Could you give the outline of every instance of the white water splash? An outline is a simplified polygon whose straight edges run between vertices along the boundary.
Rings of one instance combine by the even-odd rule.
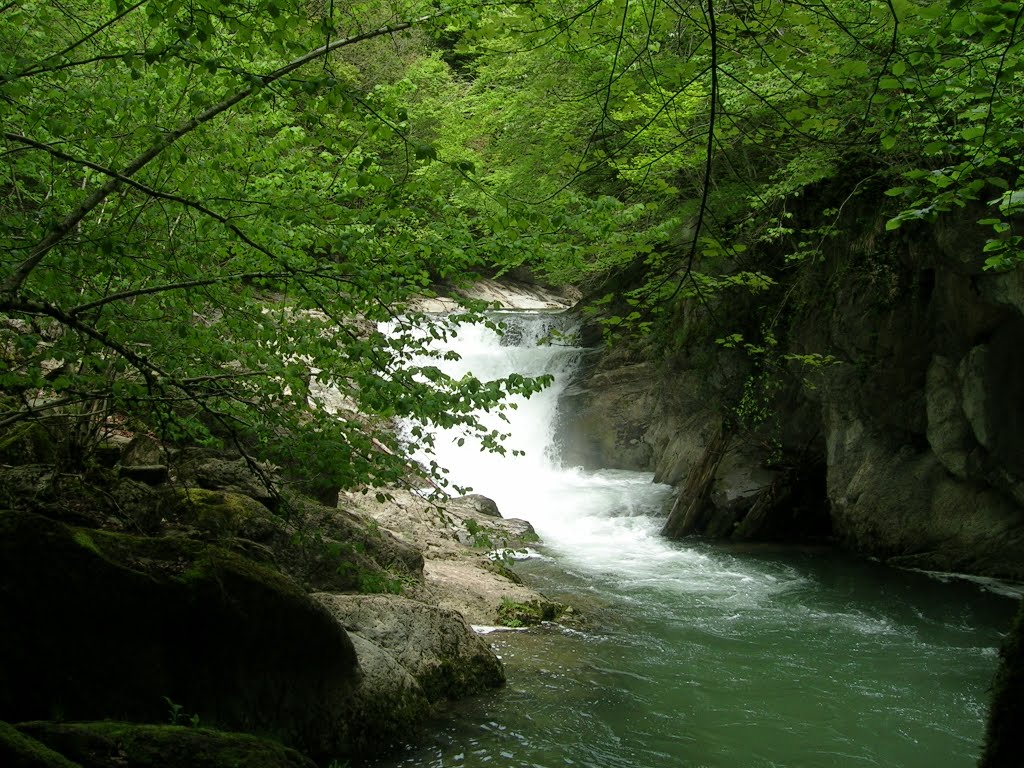
[[[652,587],[754,603],[762,596],[786,590],[789,580],[744,567],[740,560],[709,556],[665,540],[658,534],[673,491],[669,486],[653,483],[653,474],[620,470],[589,471],[560,465],[556,439],[559,397],[580,365],[586,350],[547,341],[552,329],[568,331],[564,317],[557,313],[496,313],[508,328],[503,337],[482,325],[460,325],[457,336],[437,348],[457,351],[461,360],[431,362],[455,378],[470,373],[485,381],[517,373],[527,376],[553,375],[554,384],[529,398],[514,397],[515,410],[505,410],[506,422],[495,412],[479,415],[486,428],[510,434],[505,457],[482,449],[477,439],[462,428],[437,431],[434,459],[449,471],[448,480],[494,499],[504,517],[529,519],[549,549],[565,565],[628,589]],[[417,459],[427,462],[430,457],[420,454]]]

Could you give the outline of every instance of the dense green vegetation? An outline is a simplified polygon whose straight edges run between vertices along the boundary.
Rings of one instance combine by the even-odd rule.
[[[841,0],[805,3],[625,0],[472,3],[162,0],[51,3],[14,0],[0,7],[0,95],[4,117],[0,269],[2,429],[33,418],[60,427],[66,462],[80,462],[118,419],[169,440],[225,441],[347,486],[395,482],[407,471],[388,420],[413,414],[428,422],[472,424],[471,410],[543,384],[516,377],[493,383],[448,380],[430,365],[406,365],[424,344],[408,322],[386,337],[375,327],[439,284],[526,267],[542,279],[583,285],[610,331],[625,327],[664,334],[681,301],[733,290],[766,291],[788,270],[813,269],[848,205],[860,195],[879,202],[890,229],[917,226],[960,208],[989,236],[983,252],[965,255],[992,269],[1014,269],[1022,257],[1019,225],[1024,99],[1020,4],[995,0]],[[323,419],[332,389],[354,408]],[[772,341],[772,317],[766,317],[753,349]]]

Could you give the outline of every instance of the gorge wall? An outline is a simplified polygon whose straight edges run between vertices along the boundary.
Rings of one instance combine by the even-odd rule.
[[[615,343],[596,351],[587,370],[565,395],[563,433],[566,459],[572,464],[652,470],[659,481],[678,485],[680,493],[664,532],[750,539],[833,539],[843,547],[903,566],[1024,579],[1024,293],[1024,274],[987,272],[980,269],[979,244],[966,223],[951,220],[910,234],[886,232],[878,214],[849,224],[853,233],[815,263],[776,273],[777,284],[769,296],[718,297],[712,308],[688,301],[673,310],[672,341],[659,346]],[[751,350],[714,342],[740,329],[749,340],[764,329],[764,317],[773,318],[771,341]]]

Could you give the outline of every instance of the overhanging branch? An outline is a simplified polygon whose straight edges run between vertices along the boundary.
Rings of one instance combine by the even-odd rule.
[[[258,90],[282,78],[307,64],[341,48],[374,38],[399,32],[438,17],[440,12],[410,21],[389,25],[361,34],[336,40],[308,52],[269,74],[254,77],[254,82],[163,135],[122,170],[112,172],[107,182],[90,193],[86,199],[52,228],[15,269],[0,288],[0,296],[11,297],[15,295],[28,277],[50,250],[63,240],[87,215],[104,201],[110,194],[180,139],[252,95]],[[46,144],[40,148],[50,149]]]

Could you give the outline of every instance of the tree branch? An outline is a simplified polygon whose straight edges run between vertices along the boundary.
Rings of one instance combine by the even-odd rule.
[[[91,39],[130,14],[149,1],[147,0],[140,0],[101,25],[85,36],[58,52],[52,54],[38,61],[26,69],[7,77],[6,82],[37,74],[50,68],[42,66],[47,62],[65,55],[87,42]],[[114,59],[119,56],[110,56]]]
[[[51,229],[11,274],[0,289],[0,296],[12,298],[50,250],[65,238],[81,221],[116,189],[180,139],[252,95],[259,89],[276,81],[307,64],[335,50],[367,40],[401,31],[439,16],[441,12],[410,21],[386,26],[361,34],[339,39],[310,51],[267,75],[256,76],[254,82],[163,135],[119,172],[113,171],[107,183],[94,190],[82,203]],[[49,151],[47,144],[39,147]],[[9,138],[18,135],[4,133]],[[170,200],[164,193],[158,193]]]

